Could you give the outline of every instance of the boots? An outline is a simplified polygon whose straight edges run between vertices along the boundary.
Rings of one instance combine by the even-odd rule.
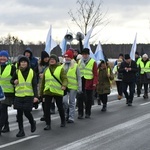
[[[107,110],[107,106],[108,105],[104,104],[101,110],[103,112],[105,112]]]
[[[19,131],[16,135],[16,137],[24,137],[25,135],[24,130],[22,129],[20,130]]]
[[[10,132],[10,129],[8,124],[6,125],[5,125],[3,129],[0,131],[3,133]]]
[[[31,125],[31,132],[35,132],[36,128],[36,122],[35,119]]]
[[[148,93],[144,93],[143,97],[144,99],[148,99]]]

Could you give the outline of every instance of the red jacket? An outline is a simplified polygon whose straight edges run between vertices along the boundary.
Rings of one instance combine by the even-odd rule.
[[[97,66],[96,62],[94,62],[93,69],[93,79],[89,79],[91,80],[87,79],[85,81],[85,89],[88,90],[95,90],[96,86],[98,82],[98,77]]]

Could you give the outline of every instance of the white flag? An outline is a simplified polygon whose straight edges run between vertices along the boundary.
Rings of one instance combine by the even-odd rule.
[[[90,57],[94,59],[95,59],[95,56],[92,51],[89,43],[89,40],[93,30],[93,28],[91,28],[87,33],[84,39],[84,48],[88,48],[90,51]]]
[[[95,54],[96,61],[104,60],[105,62],[105,60],[102,48],[101,43],[99,42],[96,49]]]
[[[62,41],[59,45],[61,49],[62,55],[64,55],[66,51],[67,47],[67,42],[65,38],[64,37]],[[67,32],[66,35],[68,32],[67,30]]]
[[[52,28],[51,25],[47,35],[45,46],[45,50],[49,55],[51,51],[51,50],[57,46],[57,44],[52,38],[52,30],[51,32]]]
[[[135,36],[135,37],[131,50],[130,54],[130,58],[133,60],[135,60],[135,54],[137,46],[136,42],[137,38],[137,32]]]

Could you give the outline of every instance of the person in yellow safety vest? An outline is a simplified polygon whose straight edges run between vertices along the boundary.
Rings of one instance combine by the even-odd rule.
[[[68,82],[68,87],[67,85],[68,90],[67,94],[63,97],[63,102],[65,111],[66,121],[69,123],[74,123],[75,113],[75,105],[76,107],[75,99],[78,91],[78,93],[81,93],[82,91],[82,84],[81,80],[80,71],[78,66],[76,62],[73,58],[73,52],[71,50],[67,50],[65,54],[64,55],[65,61],[63,65],[63,67],[64,69],[67,74]],[[69,102],[68,100],[69,98]]]
[[[94,59],[90,58],[90,50],[88,48],[84,48],[81,53],[83,58],[78,63],[81,75],[82,83],[82,93],[78,94],[77,98],[78,106],[78,119],[83,119],[84,111],[84,107],[85,109],[85,118],[90,118],[91,114],[91,110],[93,99],[93,93],[96,88],[98,75],[97,72],[97,64]],[[84,106],[85,103],[85,108]]]
[[[16,70],[15,66],[9,63],[8,64],[9,55],[7,51],[4,50],[0,51],[0,84],[2,88],[6,98],[4,99],[6,100],[0,101],[0,136],[2,131],[2,133],[8,132],[10,131],[8,119],[8,106],[9,108],[12,104],[14,99],[14,88],[12,84],[11,85],[10,80],[13,74]]]
[[[147,78],[146,73],[150,72],[150,61],[147,54],[143,54],[142,57],[142,58],[139,64],[140,78],[140,80],[141,88],[143,84],[144,86],[144,93],[143,98],[146,99],[148,98],[148,84],[150,83],[150,79]]]
[[[35,132],[36,128],[36,121],[35,121],[31,112],[33,107],[33,102],[37,102],[38,100],[37,84],[37,80],[35,72],[30,67],[30,63],[28,58],[24,56],[20,58],[18,64],[18,70],[14,73],[12,78],[10,82],[15,86],[15,96],[14,105],[14,109],[17,109],[17,119],[18,123],[19,131],[16,135],[16,137],[21,137],[25,136],[25,134],[23,124],[23,114],[26,116],[29,121],[29,122],[31,125],[31,132]]]
[[[51,130],[51,116],[50,112],[51,104],[53,97],[56,101],[56,104],[58,108],[59,113],[61,120],[60,128],[61,127],[65,127],[65,117],[63,105],[63,99],[64,91],[66,88],[68,83],[67,76],[62,66],[59,62],[59,60],[57,56],[53,54],[51,54],[49,60],[49,64],[48,68],[44,71],[42,80],[41,85],[40,92],[40,96],[45,98],[45,103],[44,107],[45,111],[45,117],[46,125],[44,128],[44,130]]]

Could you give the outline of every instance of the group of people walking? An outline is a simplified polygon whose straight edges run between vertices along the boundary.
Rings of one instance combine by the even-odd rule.
[[[34,57],[30,48],[27,48],[24,52],[24,54],[18,57],[18,61],[14,64],[9,61],[9,56],[8,52],[4,50],[0,51],[0,85],[4,92],[6,99],[0,102],[0,133],[10,132],[8,117],[8,107],[12,105],[17,111],[16,115],[19,129],[19,132],[15,135],[22,138],[25,134],[23,123],[23,113],[27,118],[31,126],[31,132],[36,132],[36,122],[31,112],[35,104],[39,103],[39,99],[42,103],[43,117],[42,115],[41,121],[45,121],[46,124],[43,130],[51,130],[51,115],[52,111],[55,107],[55,102],[57,106],[60,118],[60,127],[65,127],[67,123],[74,123],[75,119],[75,108],[78,107],[78,119],[89,118],[91,117],[91,110],[93,102],[93,96],[96,91],[98,99],[102,102],[102,107],[101,111],[105,112],[107,109],[108,96],[111,91],[111,84],[114,79],[114,76],[118,76],[115,79],[118,92],[118,99],[121,99],[124,93],[128,106],[132,105],[135,89],[135,83],[139,89],[143,83],[144,85],[144,98],[148,98],[148,81],[146,74],[150,68],[150,61],[143,59],[149,55],[145,54],[140,58],[135,63],[127,53],[124,58],[119,58],[112,71],[112,69],[107,61],[101,60],[99,64],[90,56],[90,51],[88,48],[84,48],[81,52],[81,54],[77,54],[78,51],[71,48],[69,48],[63,56],[63,58],[53,54],[49,55],[46,51],[41,51],[41,57],[39,61]],[[130,92],[126,89],[129,87]],[[143,78],[142,83],[140,78]]]

